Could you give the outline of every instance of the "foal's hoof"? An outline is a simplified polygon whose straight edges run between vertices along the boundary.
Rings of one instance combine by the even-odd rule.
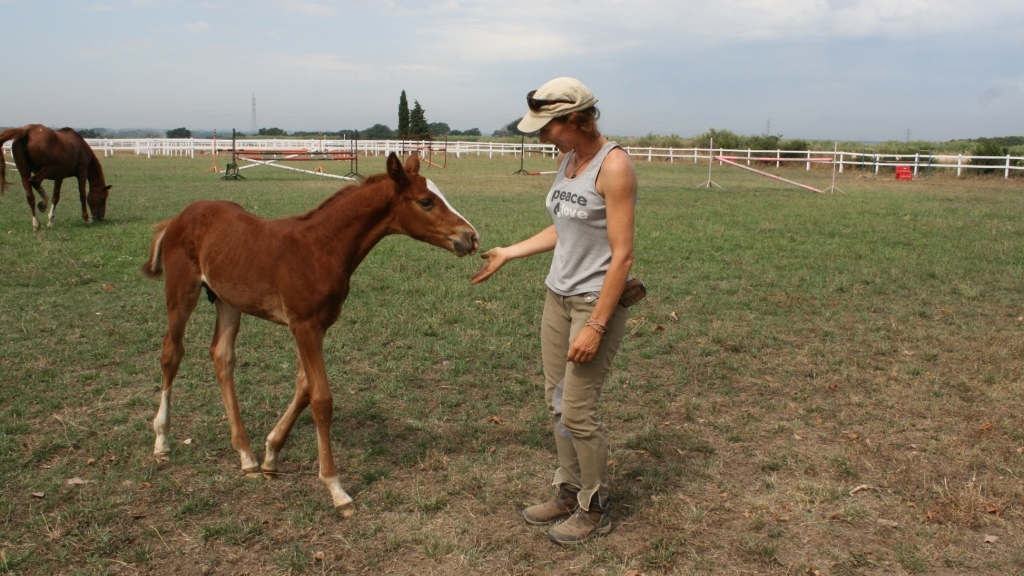
[[[352,517],[355,513],[354,503],[349,503],[344,505],[337,508],[338,512],[344,518]]]

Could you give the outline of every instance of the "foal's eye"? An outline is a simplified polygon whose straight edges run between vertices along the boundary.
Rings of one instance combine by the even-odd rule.
[[[429,198],[423,198],[418,201],[419,205],[425,209],[429,209],[433,207],[435,203],[433,199],[428,197]]]

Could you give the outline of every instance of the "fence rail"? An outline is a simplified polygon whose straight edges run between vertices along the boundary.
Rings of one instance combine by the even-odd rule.
[[[958,177],[971,170],[1001,170],[1005,179],[1024,170],[1024,156],[981,156],[919,153],[913,154],[885,154],[843,151],[803,151],[735,149],[624,147],[636,161],[692,162],[708,162],[715,156],[722,156],[739,163],[773,164],[778,167],[785,163],[803,163],[808,171],[814,164],[836,164],[839,174],[849,169],[878,174],[881,170],[904,166],[911,167],[916,177],[923,171],[940,170],[955,170]],[[236,139],[236,149],[271,151],[303,149],[324,152],[345,152],[356,150],[365,157],[417,151],[424,154],[447,153],[459,158],[463,156],[496,157],[527,155],[554,158],[557,151],[551,144],[453,141],[445,143],[430,141],[293,139]],[[179,139],[157,138],[133,139],[86,139],[94,149],[105,156],[121,153],[151,156],[174,156],[193,157],[197,154],[231,153],[231,139]]]

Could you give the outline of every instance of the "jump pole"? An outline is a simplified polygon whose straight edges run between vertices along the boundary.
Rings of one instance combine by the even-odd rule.
[[[237,163],[237,159],[236,152],[237,154],[236,139],[236,131],[233,127],[232,132],[232,155],[231,162],[227,164],[224,174],[221,178],[223,180],[229,180],[246,179],[239,172],[239,167]]]
[[[833,155],[832,162],[832,182],[830,187],[825,190],[833,193],[837,191],[846,194],[843,191],[835,186],[836,174],[836,163],[838,148],[838,144],[839,143],[835,142]]]
[[[239,168],[242,169],[249,168],[259,165],[272,167],[299,172],[325,177],[351,181],[355,181],[358,179],[350,177],[337,175],[325,172],[320,172],[296,168],[274,163],[274,161],[268,161],[256,160],[249,158],[243,158],[246,162],[251,162],[252,164]]]
[[[805,189],[820,194],[824,191],[797,182],[780,177],[776,175],[759,170],[738,163],[721,156],[715,158],[724,163],[746,170],[756,173],[760,175]]]
[[[219,173],[219,168],[217,165],[217,134],[215,129],[213,132],[213,152],[212,150],[213,158],[213,165],[209,168],[203,172],[211,172]]]
[[[514,175],[520,174],[525,175],[532,175],[524,169],[525,151],[525,133],[521,139],[521,155],[520,169],[512,173]]]
[[[321,131],[319,134],[319,149],[321,153],[325,153],[324,142],[324,136]],[[318,166],[315,172],[324,173],[322,166],[322,161],[318,159]]]
[[[698,186],[698,188],[722,188],[711,179],[711,173],[714,157],[713,148],[714,150],[713,142],[713,138],[710,139],[709,152],[708,179],[705,182]],[[734,164],[738,166],[740,164]]]

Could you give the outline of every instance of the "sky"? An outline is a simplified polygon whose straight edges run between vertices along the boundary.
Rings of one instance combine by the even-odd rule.
[[[0,74],[0,127],[39,123],[54,127],[186,129],[251,132],[255,96],[257,126],[296,131],[363,129],[379,123],[396,128],[400,93],[405,90],[411,108],[418,100],[429,122],[444,122],[457,131],[478,128],[487,136],[525,114],[525,94],[555,76],[574,76],[597,95],[602,133],[620,136],[667,135],[694,136],[712,128],[747,135],[768,133],[793,138],[850,141],[919,140],[934,141],[1024,134],[1024,3],[1020,0],[477,0],[0,0],[4,59]]]

